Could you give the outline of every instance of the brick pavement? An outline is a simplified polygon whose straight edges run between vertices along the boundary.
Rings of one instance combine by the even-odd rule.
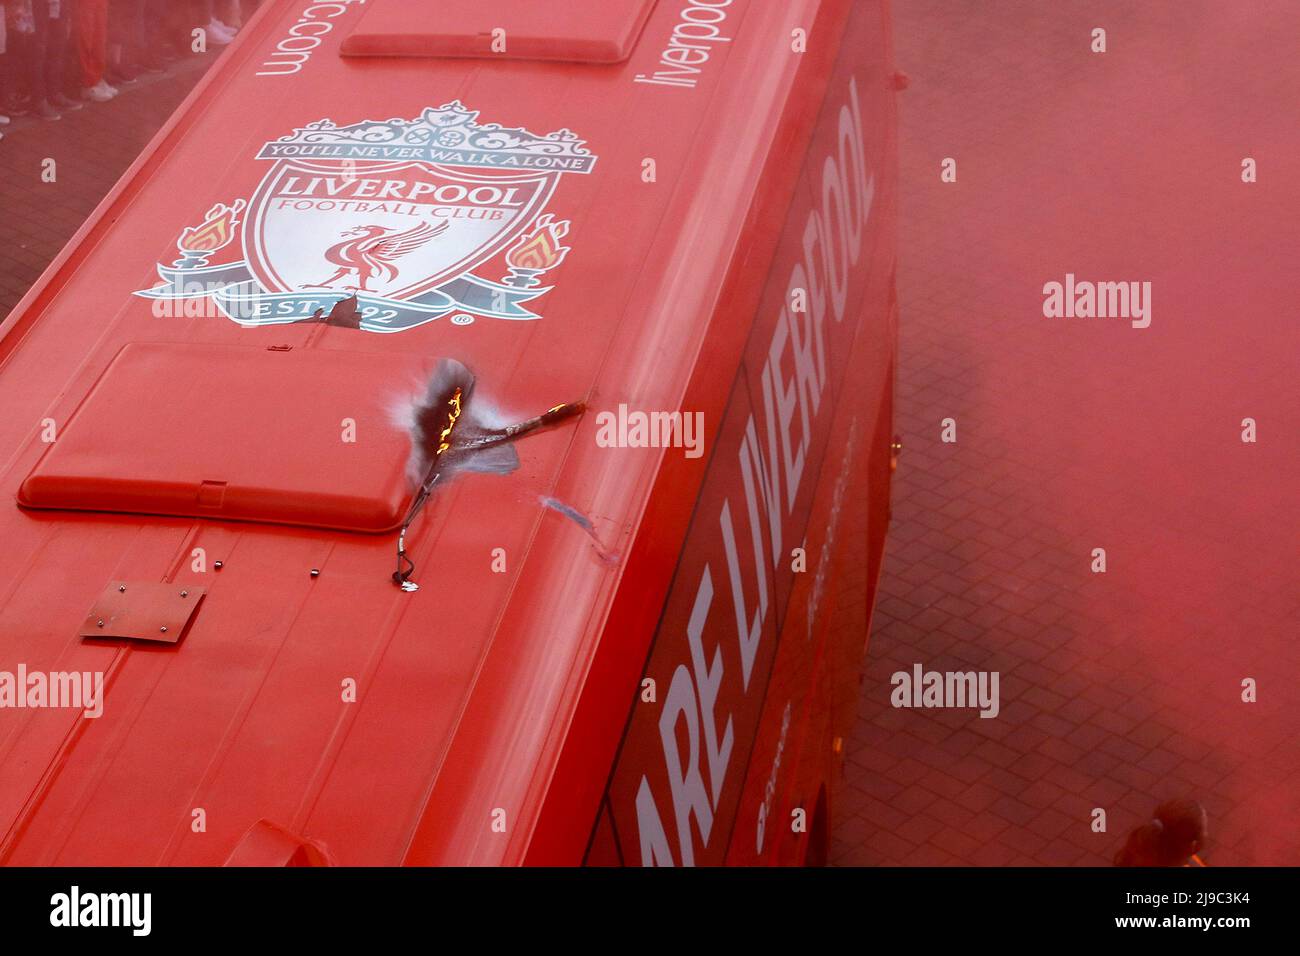
[[[217,53],[212,52],[187,56],[164,73],[123,85],[118,96],[106,103],[88,103],[80,110],[68,112],[55,122],[16,117],[0,141],[0,317],[7,315],[192,88]],[[55,160],[55,182],[42,181],[45,159]]]
[[[1297,597],[1296,315],[1300,137],[1294,118],[1300,75],[1289,39],[1300,34],[1300,7],[1284,3],[1209,4],[902,0],[894,3],[898,64],[913,80],[901,98],[900,359],[897,424],[906,444],[895,484],[893,517],[858,719],[848,746],[847,785],[837,808],[831,861],[841,865],[1103,865],[1159,800],[1179,794],[1199,798],[1210,812],[1210,863],[1295,864],[1300,860],[1300,660]],[[1047,320],[1042,315],[1042,284],[1070,271],[1089,279],[1153,279],[1153,325],[1138,331],[1122,320]],[[973,711],[893,709],[889,675],[919,662],[931,669],[1000,671],[1002,714],[982,720]],[[1240,443],[1241,418],[1268,422],[1268,441]],[[1253,185],[1239,182],[1244,155],[1269,172]],[[1107,54],[1087,50],[1094,26],[1108,29]],[[1088,825],[1095,806],[1108,812],[1108,833],[1094,834]],[[939,182],[943,157],[958,159],[957,183]],[[1107,573],[1089,571],[1093,547],[1107,548]],[[1258,703],[1240,701],[1244,677],[1259,681]],[[940,442],[940,421],[957,420],[957,443]]]

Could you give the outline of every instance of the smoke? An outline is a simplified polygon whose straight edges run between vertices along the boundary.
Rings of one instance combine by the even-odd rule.
[[[571,506],[553,497],[543,495],[538,498],[543,507],[550,509],[564,516],[576,524],[591,538],[598,556],[606,564],[616,564],[620,557],[618,553],[607,550],[602,543],[591,519]]]
[[[899,278],[902,346],[899,417],[912,449],[900,471],[893,532],[916,564],[887,584],[925,610],[903,621],[940,649],[948,632],[965,636],[951,651],[1004,672],[1004,716],[1040,771],[1033,793],[1065,790],[1072,815],[1100,805],[1110,810],[1110,852],[1167,797],[1197,798],[1210,813],[1209,863],[1294,864],[1300,854],[1300,647],[1294,569],[1300,520],[1295,504],[1300,406],[1294,399],[1294,326],[1300,198],[1300,73],[1294,53],[1300,8],[1280,0],[1143,4],[1051,3],[961,4],[912,0],[895,6],[900,66],[914,79],[902,97]],[[1069,272],[1084,280],[1152,283],[1152,325],[1136,330],[1125,320],[1045,318],[1041,289]],[[978,606],[965,618],[940,612],[909,579],[952,580],[952,592]],[[961,424],[957,444],[940,445],[935,424],[950,415]],[[1100,546],[1108,554],[1105,574],[1089,573],[1089,554]],[[1049,759],[1033,751],[1045,733],[1065,756]],[[941,182],[938,163],[949,155],[957,162],[957,181]],[[1091,53],[1088,38],[1097,27],[1106,29],[1107,52]],[[1246,416],[1260,423],[1258,443],[1240,440]],[[1257,183],[1241,179],[1247,156],[1260,164]],[[995,783],[1014,775],[992,766]]]

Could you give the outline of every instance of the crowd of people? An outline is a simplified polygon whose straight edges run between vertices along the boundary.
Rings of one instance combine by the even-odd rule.
[[[202,48],[228,45],[261,0],[0,0],[0,137],[13,116],[29,116],[50,122],[91,102],[105,102],[145,75],[164,72],[171,63],[196,50],[196,30],[202,30]]]

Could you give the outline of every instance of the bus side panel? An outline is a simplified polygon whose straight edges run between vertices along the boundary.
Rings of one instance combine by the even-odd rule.
[[[847,648],[855,660],[864,646],[871,593],[868,526],[884,517],[873,513],[873,504],[885,500],[889,481],[874,474],[869,466],[876,456],[878,399],[853,392],[863,376],[852,376],[839,409],[805,540],[797,545],[804,552],[805,569],[796,578],[758,734],[727,860],[729,864],[802,863],[806,854],[825,848],[809,847],[817,812],[825,813],[840,757],[831,743],[847,729],[835,685],[842,679]],[[868,309],[863,321],[880,323],[884,318],[878,309]],[[873,356],[858,347],[853,363],[873,361]],[[856,690],[856,666],[849,679]]]
[[[591,866],[612,867],[621,866],[623,862],[611,821],[608,804],[603,802],[601,811],[586,856],[586,865]]]
[[[760,685],[771,669],[776,630],[770,610],[751,631],[760,573],[766,576],[765,555],[755,557],[746,511],[740,452],[754,414],[743,373],[735,385],[715,446],[708,477],[700,495],[644,679],[651,681],[652,700],[638,698],[608,792],[615,826],[627,863],[647,862],[652,854],[657,863],[720,863],[738,797],[741,772],[756,731]],[[751,650],[749,683],[745,682],[733,591],[740,594],[741,613],[747,617],[746,648]],[[769,578],[762,585],[771,593]]]
[[[893,374],[891,345],[896,323],[893,294],[886,301],[868,300],[849,364],[850,370],[804,544],[808,573],[798,575],[779,649],[727,859],[729,865],[800,864],[829,857],[829,829],[842,776],[844,742],[856,713],[871,613],[889,517]],[[884,367],[884,387],[874,380]],[[871,378],[875,392],[863,386]]]
[[[825,543],[837,483],[842,494],[887,496],[887,489],[866,489],[851,448],[865,455],[892,352],[886,333],[893,254],[889,214],[876,216],[876,193],[890,178],[883,163],[892,137],[881,4],[855,3],[742,363],[710,459],[705,479],[608,791],[612,821],[627,864],[722,864],[738,819],[745,820],[738,848],[755,843],[757,805],[750,794],[741,808],[746,776],[761,792],[780,744],[785,703],[772,701],[763,734],[759,726],[765,698],[782,696],[792,703],[787,735],[809,735],[810,747],[824,748],[832,722],[830,662],[815,674],[815,632],[825,629],[835,562],[823,559],[820,591],[816,593],[819,555],[808,553],[806,570],[799,569],[791,550]],[[832,441],[832,423],[843,398],[847,407],[874,406],[859,415],[852,445],[841,435]],[[769,696],[779,635],[786,633],[794,664]],[[870,338],[882,346],[849,363],[860,328],[875,323]],[[819,791],[827,767],[809,759],[809,789]],[[857,649],[865,639],[865,613],[858,613]],[[824,518],[813,513],[819,487],[821,500]],[[799,797],[815,802],[817,791]],[[756,745],[760,757],[749,770]]]

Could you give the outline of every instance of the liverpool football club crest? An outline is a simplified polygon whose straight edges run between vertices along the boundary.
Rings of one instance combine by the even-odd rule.
[[[376,332],[399,332],[456,312],[509,320],[537,319],[531,301],[549,291],[544,275],[565,260],[569,222],[545,210],[563,175],[589,173],[597,160],[571,131],[561,130],[544,135],[477,122],[478,113],[454,101],[411,120],[366,121],[343,127],[322,119],[262,147],[256,158],[270,165],[252,197],[214,205],[201,223],[185,228],[176,243],[180,256],[170,266],[158,264],[161,284],[136,294],[162,303],[208,299],[221,314],[243,325],[282,324],[319,318],[341,300],[355,295],[360,329]]]

